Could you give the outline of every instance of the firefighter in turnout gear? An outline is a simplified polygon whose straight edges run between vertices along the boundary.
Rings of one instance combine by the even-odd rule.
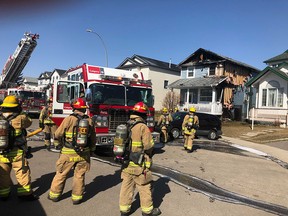
[[[196,110],[193,106],[189,109],[189,113],[184,117],[182,125],[182,128],[184,136],[184,149],[187,150],[188,154],[192,152],[193,144],[193,140],[195,137],[196,130],[198,129],[199,125],[199,120],[197,116],[195,114]]]
[[[10,175],[12,169],[14,170],[18,184],[17,185],[17,192],[18,198],[22,200],[33,201],[39,199],[33,192],[31,186],[31,173],[27,158],[33,157],[28,150],[26,138],[26,128],[32,125],[32,120],[22,112],[21,106],[17,98],[13,95],[8,95],[0,106],[1,107],[0,118],[0,187],[0,199],[4,201],[8,199],[10,194],[12,181]]]
[[[70,103],[73,109],[73,113],[65,118],[55,133],[55,138],[60,141],[62,147],[59,158],[56,163],[56,173],[52,181],[48,198],[54,202],[56,202],[60,200],[65,184],[68,174],[72,168],[74,169],[74,173],[72,189],[72,201],[74,205],[80,204],[83,198],[85,183],[85,173],[89,171],[90,167],[90,156],[95,151],[96,145],[96,137],[94,125],[91,118],[88,117],[85,113],[87,108],[86,103],[81,97]]]
[[[52,98],[50,98],[47,100],[47,104],[41,111],[39,117],[39,127],[43,129],[45,135],[44,138],[44,143],[47,150],[50,150],[51,146],[54,146],[57,150],[58,148],[59,142],[54,138],[54,134],[57,128],[57,126],[51,117],[52,117]],[[51,139],[52,141],[54,143],[51,143]]]
[[[158,123],[157,121],[157,126],[160,126],[163,137],[163,142],[166,143],[167,143],[168,139],[168,133],[167,131],[171,121],[173,120],[171,114],[169,113],[167,108],[163,108],[162,110],[162,114],[159,118]]]
[[[153,204],[152,195],[152,187],[151,183],[152,179],[152,174],[150,169],[152,162],[152,154],[154,143],[151,133],[145,122],[148,112],[148,107],[142,102],[137,102],[134,106],[130,114],[130,118],[128,122],[129,128],[129,156],[125,162],[123,163],[121,175],[122,183],[120,192],[119,205],[121,216],[129,215],[133,198],[134,191],[136,186],[139,193],[140,199],[140,203],[143,216],[153,216],[161,214],[160,209],[154,208]]]

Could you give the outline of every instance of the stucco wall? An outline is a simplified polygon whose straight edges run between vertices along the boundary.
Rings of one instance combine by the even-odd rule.
[[[154,106],[155,110],[159,110],[162,108],[162,104],[163,100],[164,99],[167,92],[171,90],[165,89],[164,86],[164,80],[168,80],[168,85],[177,80],[180,79],[180,73],[168,71],[163,69],[155,68],[151,67],[147,67],[145,68],[141,68],[141,70],[144,76],[144,79],[150,79],[152,82],[153,94],[155,98],[155,101]],[[181,91],[177,90],[173,90],[178,93]],[[135,70],[140,70],[140,69],[132,69]]]
[[[283,107],[280,108],[283,109],[287,109],[287,81],[286,81],[278,76],[272,73],[268,73],[270,74],[264,75],[260,80],[259,78],[259,83],[258,100],[258,104],[256,106],[259,108],[263,107],[262,106],[261,100],[262,96],[262,89],[268,87],[266,87],[269,81],[273,80],[277,81],[280,85],[281,88],[284,88],[283,97]]]

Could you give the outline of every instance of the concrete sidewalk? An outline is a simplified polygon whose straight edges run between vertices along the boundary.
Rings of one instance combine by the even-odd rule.
[[[218,140],[228,141],[232,145],[239,148],[243,147],[246,149],[245,150],[264,156],[271,156],[280,160],[286,163],[288,163],[288,150],[281,149],[270,145],[268,144],[260,144],[247,141],[235,138],[227,137],[228,136],[223,136]],[[288,147],[288,142],[287,145]]]

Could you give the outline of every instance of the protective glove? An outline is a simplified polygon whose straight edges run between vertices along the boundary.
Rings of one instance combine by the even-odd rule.
[[[39,128],[45,129],[44,128],[44,124],[41,122],[39,122]]]

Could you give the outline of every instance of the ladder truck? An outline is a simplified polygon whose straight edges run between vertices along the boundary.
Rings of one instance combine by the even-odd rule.
[[[39,34],[34,34],[25,32],[24,36],[20,41],[17,47],[12,56],[9,56],[8,60],[7,60],[0,76],[0,84],[1,88],[5,88],[6,89],[11,85],[15,84],[21,73],[28,62],[31,55],[33,51],[37,45],[37,39],[39,39]]]

